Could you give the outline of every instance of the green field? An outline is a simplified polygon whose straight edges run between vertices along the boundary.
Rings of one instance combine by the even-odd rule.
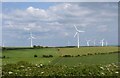
[[[6,57],[7,58],[3,59],[3,64],[14,63],[16,63],[20,61],[26,61],[34,64],[38,64],[42,63],[45,64],[49,64],[49,62],[56,58],[57,56],[58,58],[57,50],[53,48],[49,48],[45,49],[26,49],[20,50],[22,49],[18,50],[6,50],[4,53],[4,50],[2,55]],[[42,55],[49,55],[50,54],[54,56],[53,58],[43,58]],[[36,58],[34,58],[34,54],[35,55],[39,56]]]
[[[20,61],[25,61],[29,62],[33,64],[39,64],[41,63],[47,65],[45,64],[49,65],[47,64],[56,65],[77,65],[81,63],[84,64],[105,64],[114,63],[118,62],[118,53],[114,53],[112,52],[116,52],[118,51],[118,47],[80,47],[79,49],[77,48],[59,48],[59,50],[58,52],[58,48],[50,48],[34,49],[26,49],[10,50],[4,50],[2,53],[2,55],[6,57],[2,61],[4,66],[4,64],[12,63],[16,63]],[[43,55],[53,55],[53,57],[48,58],[44,58]],[[74,57],[61,57],[65,55],[70,55]],[[100,53],[106,53],[104,54],[98,54]],[[34,55],[37,55],[37,57],[34,57]],[[90,54],[89,53],[93,55],[88,55],[86,54]],[[79,57],[75,57],[78,55],[79,55]],[[87,56],[82,56],[82,55],[86,55]],[[95,54],[96,52],[96,56]]]
[[[94,54],[95,53],[106,53],[118,51],[118,47],[81,47],[79,48],[62,48],[60,51],[62,55],[68,54],[73,55],[79,55],[77,54],[81,55],[90,53]]]
[[[37,48],[29,49],[19,49],[21,48],[13,49],[4,49],[2,53],[2,73],[3,77],[6,76],[11,76],[9,77],[16,76],[49,76],[53,77],[60,76],[64,77],[65,76],[104,76],[118,76],[119,72],[118,60],[118,56],[119,50],[118,52],[118,47],[80,47],[79,49],[77,48],[41,48],[35,49]]]
[[[117,54],[112,54],[98,55],[85,56],[79,57],[66,57],[68,58],[64,57],[57,60],[56,59],[54,63],[54,61],[52,62],[56,65],[67,65],[72,66],[80,64],[103,64],[116,63],[118,62],[118,54],[116,53]]]

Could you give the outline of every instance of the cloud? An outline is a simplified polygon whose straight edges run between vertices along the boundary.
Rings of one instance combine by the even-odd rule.
[[[10,11],[9,13],[5,11],[4,10],[6,10],[6,8],[4,8],[3,12],[3,26],[4,24],[3,30],[5,30],[6,31],[5,34],[9,34],[7,31],[13,32],[15,32],[12,34],[15,34],[14,37],[17,36],[26,36],[30,31],[36,34],[36,37],[41,39],[42,38],[47,39],[55,37],[59,38],[63,36],[64,37],[66,37],[70,35],[74,35],[74,33],[75,31],[73,26],[74,24],[78,26],[78,29],[83,30],[87,31],[85,32],[91,31],[87,34],[91,34],[94,32],[98,33],[111,31],[113,30],[108,27],[110,27],[115,20],[117,21],[117,8],[116,11],[114,7],[114,9],[109,7],[107,7],[111,5],[101,4],[103,3],[98,4],[101,6],[93,6],[92,4],[96,5],[94,4],[96,3],[89,4],[91,3],[55,3],[57,4],[47,7],[49,8],[44,9],[40,7],[35,7],[30,5],[29,7],[22,9],[15,9]],[[23,32],[18,34],[17,32]],[[112,6],[116,6],[114,5],[112,4]],[[112,24],[111,25],[107,25],[110,24]],[[88,36],[86,35],[85,35],[86,37]],[[109,2],[108,4],[110,4]],[[97,31],[94,31],[95,30]]]
[[[26,10],[28,13],[29,14],[34,16],[38,16],[43,18],[47,18],[48,16],[48,15],[44,9],[35,8],[30,6],[30,8],[29,6]]]
[[[98,31],[100,32],[104,32],[108,31],[108,26],[106,25],[102,25],[98,26]]]

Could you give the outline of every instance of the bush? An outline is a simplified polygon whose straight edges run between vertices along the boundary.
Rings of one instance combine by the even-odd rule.
[[[60,51],[59,47],[57,50]]]
[[[52,55],[43,55],[43,57],[47,58],[52,57],[54,56]]]
[[[4,56],[2,56],[2,58],[7,58]]]
[[[2,50],[8,50],[4,47],[2,47]]]
[[[73,57],[70,55],[63,55],[63,57]]]
[[[95,53],[96,56],[98,53]]]
[[[80,57],[79,53],[76,57]]]
[[[34,55],[34,57],[37,57],[37,55]]]
[[[35,49],[38,48],[36,49],[40,48],[43,48],[43,46],[38,45],[34,45],[33,48]]]
[[[101,53],[101,55],[105,54],[107,53]]]
[[[94,54],[88,53],[88,55],[92,55]]]
[[[84,54],[83,54],[82,56],[88,56]]]
[[[2,58],[6,58],[4,55]]]
[[[34,45],[33,48],[36,48],[38,46]]]
[[[49,57],[53,57],[53,55],[49,55]]]

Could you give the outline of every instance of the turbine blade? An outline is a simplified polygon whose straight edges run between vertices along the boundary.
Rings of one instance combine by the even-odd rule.
[[[77,31],[74,36],[75,38],[78,33]]]
[[[33,39],[37,39],[36,38],[32,36]]]
[[[77,32],[84,32],[86,31],[82,31],[78,30],[76,26],[74,25],[75,28]]]
[[[84,31],[76,30],[79,32],[86,32]]]
[[[78,31],[77,27],[74,25],[75,29]]]

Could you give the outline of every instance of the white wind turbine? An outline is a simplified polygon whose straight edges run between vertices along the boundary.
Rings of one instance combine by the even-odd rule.
[[[108,46],[108,42],[107,41],[105,42],[106,46]]]
[[[77,46],[79,49],[79,33],[84,32],[86,31],[82,31],[78,30],[76,26],[74,24],[74,26],[76,30],[76,32],[74,36],[75,38],[77,35],[77,40],[78,46]]]
[[[33,39],[36,39],[32,36],[32,32],[30,32],[30,37],[29,37],[31,45],[32,48],[33,46]]]
[[[103,38],[100,42],[101,46],[104,46],[104,40]]]
[[[95,47],[96,45],[96,40],[93,41],[94,45]]]
[[[68,39],[67,47],[68,46],[70,46],[70,43]]]
[[[87,46],[90,46],[89,42],[92,40],[87,40]]]

